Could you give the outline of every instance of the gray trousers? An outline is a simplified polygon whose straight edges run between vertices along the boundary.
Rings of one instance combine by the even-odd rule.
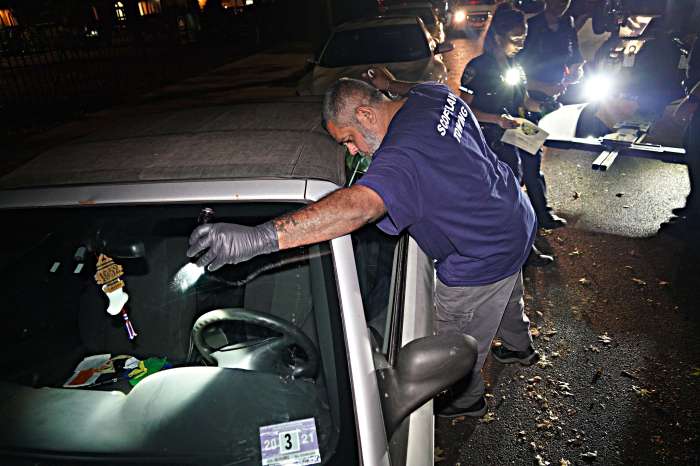
[[[470,335],[476,339],[478,344],[478,357],[472,373],[463,382],[454,385],[452,404],[458,407],[468,407],[477,401],[486,392],[481,370],[490,349],[493,338],[498,335],[507,349],[519,351],[527,350],[532,341],[529,329],[529,320],[524,311],[522,272],[518,272],[493,284],[469,287],[450,287],[437,280],[435,298],[436,306],[435,325],[438,335],[455,331]]]

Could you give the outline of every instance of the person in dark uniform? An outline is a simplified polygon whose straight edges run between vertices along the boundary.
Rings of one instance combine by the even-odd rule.
[[[535,99],[557,99],[565,89],[567,84],[579,82],[583,75],[583,58],[580,51],[576,30],[572,16],[568,14],[570,0],[546,0],[546,6],[544,11],[528,20],[528,33],[522,52],[518,58],[527,73],[528,79],[528,88]]]
[[[484,53],[470,61],[465,68],[460,83],[461,97],[467,102],[482,126],[484,135],[490,147],[500,159],[510,166],[519,181],[525,184],[540,226],[549,229],[565,226],[565,220],[551,213],[546,201],[546,183],[540,171],[541,153],[532,155],[521,151],[513,146],[500,141],[506,129],[518,127],[519,122],[513,117],[525,117],[531,112],[540,112],[540,104],[529,97],[526,85],[525,73],[513,58],[522,48],[527,36],[527,28],[523,14],[504,3],[499,6],[494,14],[484,42]]]

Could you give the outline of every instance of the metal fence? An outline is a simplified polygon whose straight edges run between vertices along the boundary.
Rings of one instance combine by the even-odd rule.
[[[207,69],[237,55],[247,53],[261,44],[259,32],[254,23],[237,20],[223,25],[223,31],[207,34],[181,27],[173,20],[173,28],[160,23],[143,24],[138,28],[113,27],[100,29],[87,26],[72,28],[54,24],[0,28],[0,123],[4,130],[31,125],[42,124],[84,111],[98,109]]]

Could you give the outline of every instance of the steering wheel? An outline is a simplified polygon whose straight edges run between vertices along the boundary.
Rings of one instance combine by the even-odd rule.
[[[240,308],[225,308],[210,311],[199,317],[194,324],[192,330],[193,341],[199,352],[207,363],[214,365],[266,372],[273,372],[285,376],[315,378],[318,372],[319,356],[316,346],[298,327],[287,321],[267,313]],[[204,337],[204,330],[208,327],[220,324],[224,322],[241,322],[269,329],[283,336],[259,339],[249,344],[216,349],[208,344]],[[294,346],[301,348],[305,354],[305,358],[292,350]],[[288,363],[290,353],[292,357],[292,364]]]

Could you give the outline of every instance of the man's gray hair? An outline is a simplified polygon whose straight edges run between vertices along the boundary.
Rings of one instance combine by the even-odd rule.
[[[378,103],[388,100],[383,93],[367,82],[356,79],[348,78],[342,78],[337,81],[326,91],[323,104],[323,117],[325,122],[331,121],[338,125],[346,125],[356,122],[355,109],[360,106],[368,106],[375,107]]]

